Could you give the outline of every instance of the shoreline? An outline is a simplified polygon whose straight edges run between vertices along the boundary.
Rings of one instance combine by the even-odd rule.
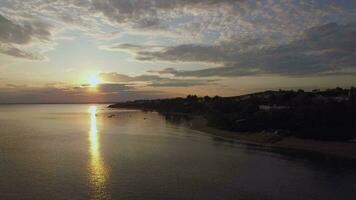
[[[341,158],[348,159],[356,161],[356,143],[354,142],[325,141],[318,140],[304,139],[297,138],[292,136],[284,137],[276,136],[276,134],[266,133],[241,133],[230,131],[222,130],[214,128],[207,126],[206,121],[202,116],[195,116],[190,122],[190,127],[194,130],[200,131],[209,134],[225,139],[232,140],[241,143],[241,144],[254,145],[265,147],[279,148],[288,150],[305,151],[322,154],[328,156],[335,156]]]

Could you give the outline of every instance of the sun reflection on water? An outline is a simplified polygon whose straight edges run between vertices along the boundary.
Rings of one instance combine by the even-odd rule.
[[[100,149],[100,136],[97,127],[97,106],[90,106],[88,110],[91,116],[90,130],[89,133],[89,139],[90,147],[89,145],[90,160],[89,173],[90,195],[91,199],[111,199],[107,191],[107,186],[106,188],[107,180],[107,172],[105,168],[103,160],[101,156]]]

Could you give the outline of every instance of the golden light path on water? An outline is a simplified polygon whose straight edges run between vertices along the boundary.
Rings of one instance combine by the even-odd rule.
[[[107,172],[103,160],[101,156],[100,147],[100,135],[97,126],[97,106],[90,106],[88,110],[91,120],[89,134],[89,143],[90,143],[89,147],[90,159],[89,174],[90,196],[91,199],[111,199],[107,191]]]

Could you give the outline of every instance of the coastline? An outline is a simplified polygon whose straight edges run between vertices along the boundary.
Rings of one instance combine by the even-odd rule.
[[[285,149],[292,150],[299,150],[306,151],[343,158],[352,160],[356,160],[356,143],[354,142],[325,141],[306,139],[302,139],[291,136],[285,137],[281,137],[277,135],[269,133],[240,133],[231,131],[227,131],[214,128],[207,126],[206,120],[201,116],[196,116],[190,121],[192,129],[219,137],[223,139],[227,139],[235,141],[243,144],[247,144],[268,147],[272,147]]]

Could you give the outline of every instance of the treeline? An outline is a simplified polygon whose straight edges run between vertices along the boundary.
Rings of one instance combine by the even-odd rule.
[[[356,137],[356,97],[355,88],[348,89],[336,88],[322,91],[318,90],[314,90],[311,92],[306,92],[302,90],[295,91],[291,90],[287,91],[269,91],[234,97],[198,97],[194,95],[189,95],[185,98],[162,99],[152,100],[140,100],[114,104],[109,107],[113,108],[132,108],[150,111],[157,111],[161,113],[178,113],[202,115],[207,119],[208,125],[216,128],[240,132],[258,132],[263,131],[289,135],[293,135],[298,137],[328,140],[347,140]]]

